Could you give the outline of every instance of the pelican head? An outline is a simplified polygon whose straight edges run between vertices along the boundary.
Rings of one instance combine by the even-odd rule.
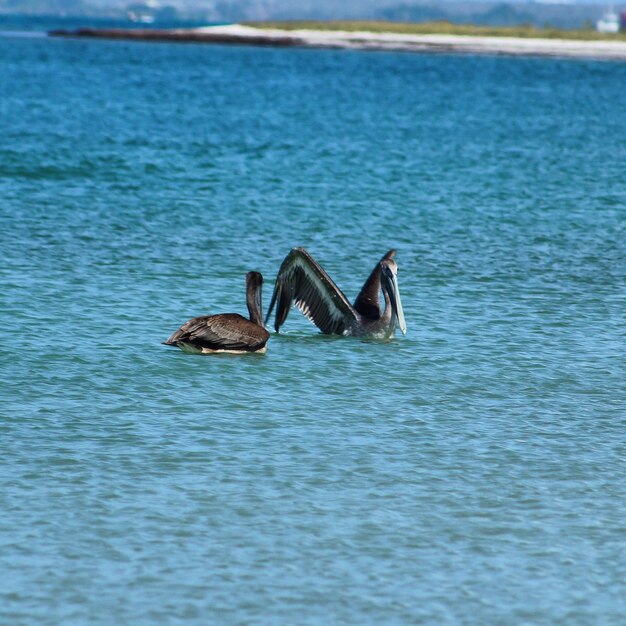
[[[398,325],[402,333],[406,335],[406,324],[400,297],[397,276],[397,265],[393,258],[386,258],[381,261],[381,285],[383,289],[389,296],[393,313],[397,319]]]
[[[251,271],[246,274],[246,298],[251,320],[259,325],[263,326],[262,319],[262,291],[263,277],[259,272]]]

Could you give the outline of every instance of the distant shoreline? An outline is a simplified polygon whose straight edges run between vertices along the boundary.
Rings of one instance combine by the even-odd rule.
[[[84,28],[71,31],[62,30],[50,31],[49,36],[132,40],[207,43],[283,47],[321,48],[361,50],[402,51],[409,52],[551,57],[566,58],[626,60],[626,41],[614,40],[593,40],[523,37],[440,34],[425,34],[332,30],[261,28],[236,24],[224,26],[211,26],[198,28],[161,30],[153,29],[100,29]]]

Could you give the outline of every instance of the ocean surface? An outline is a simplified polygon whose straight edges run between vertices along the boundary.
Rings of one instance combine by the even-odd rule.
[[[626,63],[67,40],[5,34],[0,39],[0,572],[1,625],[326,625],[331,624],[622,625],[626,611]],[[293,246],[305,246],[352,300],[381,254],[395,247],[408,334],[386,342],[322,336],[297,310],[291,313],[280,335],[272,334],[266,355],[194,357],[160,344],[187,319],[204,313],[245,312],[244,273],[254,269],[264,274],[266,308],[280,262]]]

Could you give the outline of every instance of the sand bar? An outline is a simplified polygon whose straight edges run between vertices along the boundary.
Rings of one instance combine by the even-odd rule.
[[[557,57],[568,58],[585,58],[626,60],[626,41],[593,41],[544,38],[495,37],[432,34],[425,35],[411,34],[338,31],[332,30],[294,30],[264,29],[234,24],[223,26],[213,26],[191,29],[154,30],[108,29],[80,29],[76,31],[52,31],[49,35],[56,36],[162,41],[172,41],[291,47],[302,47],[368,50],[386,50],[416,52],[462,53],[469,54]]]

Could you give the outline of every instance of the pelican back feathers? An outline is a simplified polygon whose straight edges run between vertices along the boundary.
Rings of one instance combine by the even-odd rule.
[[[181,344],[190,344],[199,350],[214,351],[243,351],[254,352],[263,348],[269,338],[269,333],[263,328],[238,314],[218,314],[216,315],[202,316],[191,319],[169,337],[165,344],[177,346]]]

